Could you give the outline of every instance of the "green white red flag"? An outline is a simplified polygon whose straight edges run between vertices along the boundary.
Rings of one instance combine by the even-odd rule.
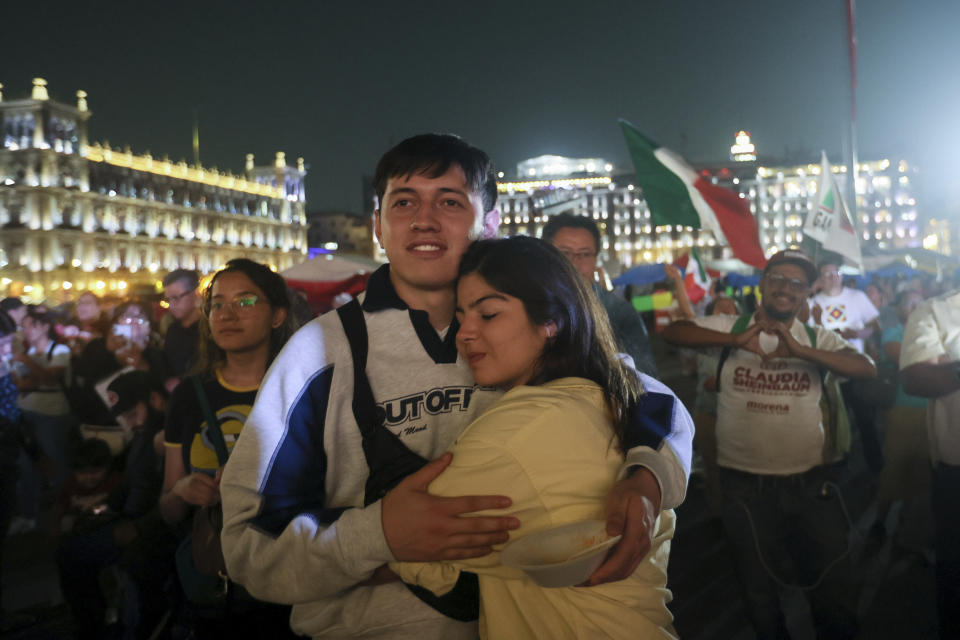
[[[625,120],[619,120],[635,169],[637,179],[649,208],[654,225],[678,225],[711,230],[717,242],[730,247],[735,257],[761,270],[767,262],[759,240],[757,224],[746,199],[732,191],[712,184],[699,175],[684,159],[674,152],[656,144]]]
[[[702,263],[696,247],[692,247],[685,275],[685,287],[688,297],[692,303],[698,303],[706,294],[709,289],[710,283],[710,279]]]
[[[817,189],[816,206],[808,212],[803,229],[804,235],[820,244],[824,250],[839,254],[863,271],[862,258],[859,239],[853,220],[845,204],[832,172],[826,154],[822,152],[821,166]]]

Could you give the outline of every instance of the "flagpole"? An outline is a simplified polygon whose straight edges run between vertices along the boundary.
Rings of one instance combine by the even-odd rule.
[[[194,117],[192,144],[193,142],[194,163],[196,167],[200,166],[199,132],[199,122],[198,109],[195,108],[193,113]]]
[[[846,0],[847,24],[847,34],[850,74],[850,118],[849,122],[850,150],[848,174],[849,178],[847,188],[853,221],[854,229],[859,229],[861,224],[858,206],[856,188],[858,177],[858,155],[856,122],[857,118],[857,102],[856,98],[857,80],[855,15],[855,0]]]

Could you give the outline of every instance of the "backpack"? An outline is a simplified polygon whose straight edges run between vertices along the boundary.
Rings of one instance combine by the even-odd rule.
[[[849,453],[851,442],[851,428],[846,406],[840,389],[838,377],[832,372],[820,367],[822,390],[820,405],[824,432],[823,463],[828,464],[840,461]],[[722,368],[733,347],[725,346],[721,352],[716,370],[717,392],[720,392],[721,374]],[[752,314],[744,314],[739,317],[731,330],[731,334],[740,334],[747,330]],[[803,324],[812,348],[817,349],[817,335],[813,327]]]
[[[362,445],[369,471],[365,489],[364,505],[368,505],[383,497],[404,478],[423,467],[428,461],[408,448],[394,433],[385,427],[383,413],[376,404],[365,370],[368,350],[368,335],[362,309],[358,301],[354,299],[337,309],[350,348],[354,366],[354,389],[352,403],[353,412],[362,436]],[[477,574],[461,571],[457,582],[451,591],[441,597],[420,586],[405,584],[408,589],[422,601],[446,616],[464,622],[479,619],[479,588]]]

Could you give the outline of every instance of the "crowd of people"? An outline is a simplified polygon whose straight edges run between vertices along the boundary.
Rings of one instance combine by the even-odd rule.
[[[217,637],[562,638],[675,638],[667,570],[671,540],[692,469],[732,547],[747,614],[759,638],[787,637],[778,587],[801,585],[823,638],[856,638],[858,582],[849,551],[850,523],[840,479],[852,451],[859,451],[876,477],[877,515],[863,548],[872,553],[885,540],[893,505],[900,500],[897,541],[936,563],[942,634],[955,631],[960,561],[954,545],[960,440],[949,429],[957,421],[958,297],[951,284],[929,277],[872,279],[863,291],[843,283],[840,258],[786,250],[772,255],[754,291],[733,291],[718,278],[704,299],[692,305],[678,269],[667,265],[665,283],[678,302],[662,338],[685,349],[698,391],[685,405],[657,376],[675,363],[656,362],[650,341],[656,325],[595,280],[601,233],[592,219],[563,213],[550,218],[541,238],[496,239],[496,177],[487,154],[454,136],[429,134],[406,139],[383,155],[377,167],[375,232],[390,261],[371,275],[365,294],[316,319],[302,319],[282,278],[262,263],[233,259],[202,287],[197,273],[178,269],[163,278],[163,306],[137,299],[105,300],[88,291],[61,309],[5,298],[0,305],[0,538],[41,529],[56,539],[60,587],[81,638]],[[504,542],[591,518],[620,540],[596,570],[577,584],[546,589],[520,569],[500,562]]]

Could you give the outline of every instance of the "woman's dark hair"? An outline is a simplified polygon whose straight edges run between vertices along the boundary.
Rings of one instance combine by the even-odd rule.
[[[245,258],[237,258],[227,262],[224,268],[216,272],[203,293],[203,313],[200,323],[200,333],[197,362],[191,372],[196,374],[211,373],[226,362],[226,352],[217,345],[212,336],[209,323],[209,317],[213,286],[219,277],[227,273],[240,273],[246,276],[265,294],[272,309],[282,308],[287,310],[286,318],[280,326],[271,330],[269,353],[267,367],[271,363],[286,342],[298,327],[291,309],[291,302],[288,296],[286,283],[282,277],[265,265]]]
[[[5,310],[0,310],[0,338],[16,333],[17,329],[16,323]]]
[[[141,300],[134,299],[125,301],[115,307],[111,315],[111,325],[117,322],[129,308],[134,307],[138,308],[149,322],[152,330],[154,324],[154,320],[151,305]]]
[[[44,306],[38,305],[28,305],[26,317],[30,318],[35,322],[39,322],[48,326],[47,335],[51,341],[58,342],[59,338],[56,331],[57,317],[54,313]]]
[[[538,385],[563,377],[582,377],[593,381],[603,388],[608,407],[614,419],[615,439],[621,451],[625,451],[625,433],[630,420],[629,411],[643,393],[642,384],[634,372],[620,359],[607,314],[582,277],[562,254],[549,243],[530,237],[519,236],[506,239],[477,241],[468,248],[459,265],[458,279],[470,274],[477,274],[497,291],[519,299],[532,322],[541,326],[551,323],[557,328],[554,336],[548,339],[529,384]]]
[[[0,300],[0,310],[8,313],[15,310],[25,306],[25,305],[19,298],[15,297],[7,297]]]
[[[740,306],[737,301],[732,298],[725,296],[720,296],[713,299],[709,302],[705,308],[704,313],[707,317],[708,316],[712,315],[718,303],[723,300],[729,300],[733,304],[736,311],[739,316],[740,312]]]

